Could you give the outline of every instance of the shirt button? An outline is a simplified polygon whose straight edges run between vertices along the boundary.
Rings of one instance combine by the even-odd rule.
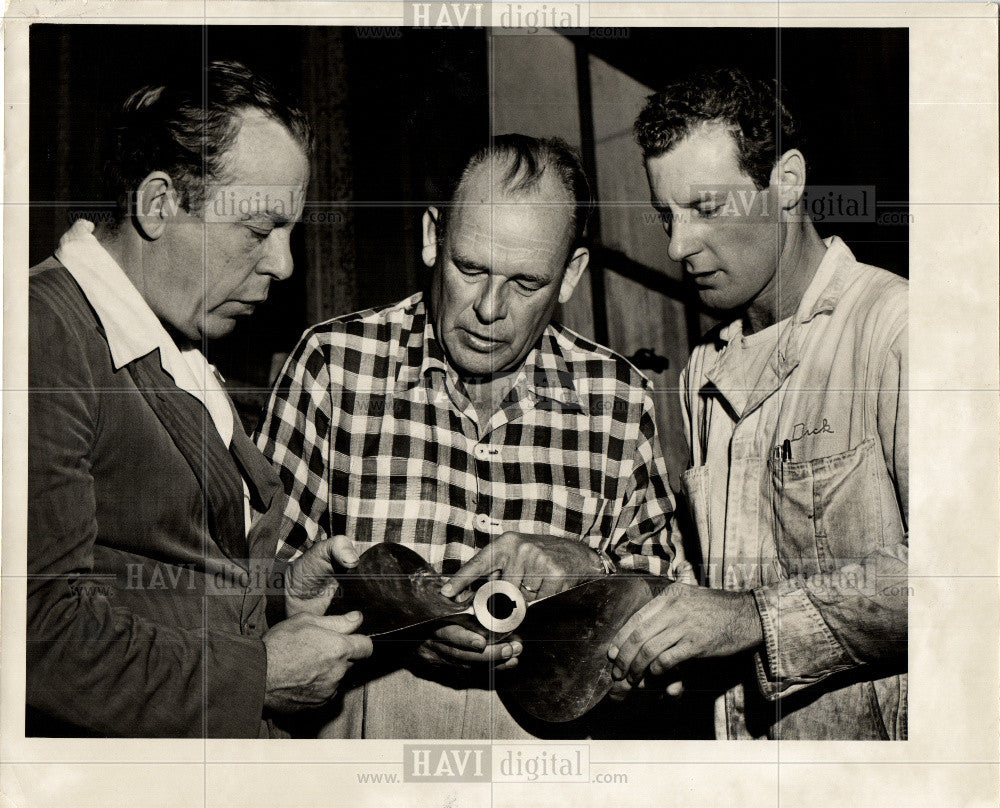
[[[488,457],[488,448],[484,445],[480,444],[475,447],[474,452],[476,458],[480,460],[486,460]]]
[[[488,515],[484,514],[478,514],[475,518],[474,523],[477,529],[483,532],[490,533],[490,521]]]

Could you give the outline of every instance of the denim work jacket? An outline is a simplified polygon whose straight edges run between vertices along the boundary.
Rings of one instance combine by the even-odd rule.
[[[717,684],[716,729],[720,738],[906,739],[907,559],[907,282],[885,271],[858,263],[840,238],[827,239],[828,250],[793,317],[778,325],[777,345],[756,382],[747,383],[737,350],[726,350],[743,336],[740,320],[721,328],[696,348],[681,378],[681,398],[692,463],[681,479],[699,538],[704,580],[710,587],[754,592],[765,635],[762,652],[728,660]]]

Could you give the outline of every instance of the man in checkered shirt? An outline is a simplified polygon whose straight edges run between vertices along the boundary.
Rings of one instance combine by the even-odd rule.
[[[258,444],[276,465],[290,495],[288,515],[297,528],[279,550],[279,559],[291,560],[319,538],[346,533],[361,551],[378,542],[398,542],[410,547],[451,580],[442,593],[454,597],[480,576],[498,575],[520,586],[529,600],[553,594],[618,567],[667,575],[680,558],[667,475],[655,428],[648,381],[623,358],[550,321],[557,303],[568,302],[590,258],[581,238],[594,200],[578,157],[564,142],[507,134],[476,154],[467,165],[448,208],[429,207],[423,218],[423,261],[434,270],[429,295],[417,294],[387,308],[339,317],[309,329],[292,353],[273,392]],[[466,629],[450,625],[437,631],[400,670],[376,676],[346,695],[337,715],[321,734],[333,737],[532,738],[515,722],[488,686],[495,672],[514,666],[523,646],[515,635],[495,644]]]

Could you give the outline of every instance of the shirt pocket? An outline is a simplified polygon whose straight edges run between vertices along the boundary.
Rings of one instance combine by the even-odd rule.
[[[773,455],[768,460],[771,482],[772,502],[778,557],[788,575],[827,573],[862,559],[883,544],[883,523],[880,499],[884,463],[875,441],[868,439],[849,451],[807,461],[782,461]]]
[[[538,485],[532,489],[532,499],[528,501],[508,501],[503,507],[518,510],[512,521],[505,519],[503,523],[504,530],[513,530],[529,534],[542,534],[586,541],[591,548],[599,548],[603,540],[601,529],[604,513],[611,503],[602,497],[583,494],[578,490],[562,486]]]

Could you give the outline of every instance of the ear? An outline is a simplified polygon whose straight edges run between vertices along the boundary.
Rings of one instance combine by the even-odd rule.
[[[422,234],[423,238],[422,259],[426,266],[433,268],[437,259],[439,215],[437,207],[429,206],[424,213],[422,220]]]
[[[134,218],[137,230],[145,238],[152,241],[159,239],[165,231],[167,224],[178,209],[177,192],[169,175],[161,171],[156,171],[148,175],[140,184],[136,192],[136,212]]]
[[[778,203],[781,209],[787,211],[793,209],[799,202],[804,194],[806,179],[806,166],[804,157],[798,149],[791,149],[782,155],[772,170],[770,178],[770,186],[776,189]]]
[[[560,288],[558,300],[561,305],[569,301],[582,275],[589,263],[589,249],[581,247],[575,250],[567,265]]]

